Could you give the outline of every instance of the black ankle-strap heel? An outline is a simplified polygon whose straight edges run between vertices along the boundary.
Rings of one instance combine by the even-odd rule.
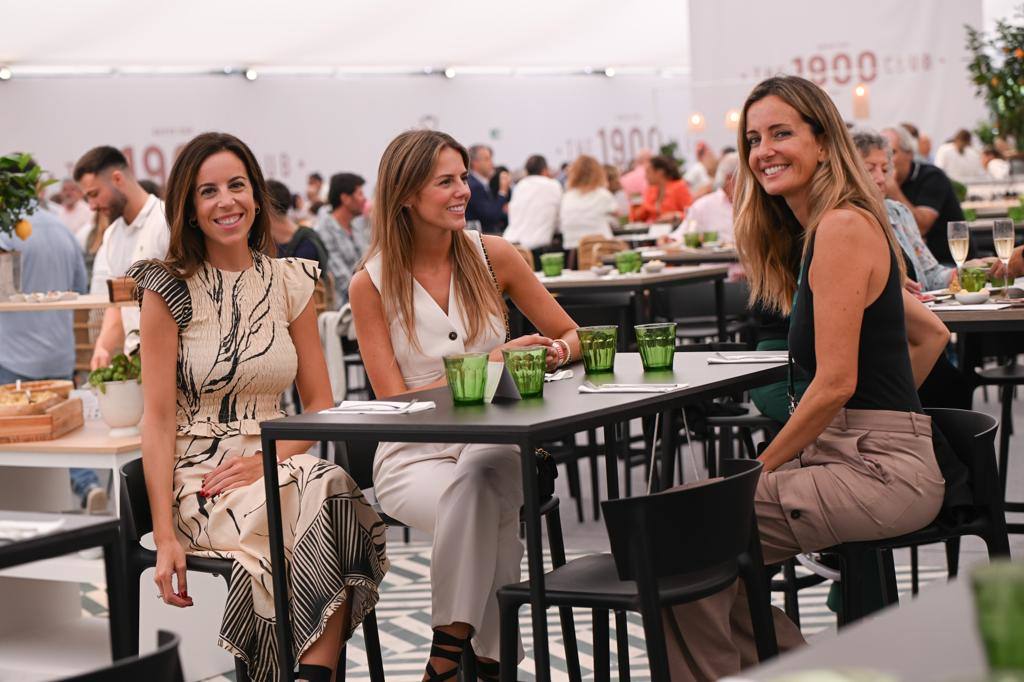
[[[498,661],[486,662],[477,657],[476,662],[477,674],[479,679],[485,682],[499,682],[500,664]]]
[[[458,675],[462,652],[470,638],[461,639],[440,630],[434,629],[433,638],[429,658],[441,658],[456,663],[455,667],[443,673],[436,672],[429,660],[426,667],[426,673],[428,677],[428,682],[442,682],[453,678]],[[441,647],[457,647],[456,651],[449,650]]]

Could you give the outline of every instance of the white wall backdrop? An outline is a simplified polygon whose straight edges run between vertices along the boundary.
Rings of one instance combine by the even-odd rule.
[[[984,115],[982,103],[975,98],[966,73],[965,25],[982,26],[982,0],[861,0],[852,4],[849,0],[779,0],[769,3],[753,3],[742,0],[691,1],[690,6],[692,88],[694,108],[705,116],[707,137],[719,143],[735,143],[736,133],[725,125],[728,111],[739,109],[754,83],[777,73],[802,75],[820,84],[830,93],[846,119],[877,126],[904,121],[914,122],[937,142],[951,136],[960,127],[972,128]],[[854,91],[859,84],[866,85],[866,94],[855,108]]]
[[[238,135],[253,147],[268,176],[280,179],[298,190],[311,170],[325,174],[346,170],[363,174],[372,184],[381,152],[394,135],[407,128],[427,126],[449,132],[466,145],[482,141],[493,145],[498,163],[520,168],[531,153],[543,153],[553,165],[585,151],[609,163],[626,163],[638,149],[683,136],[690,104],[686,79],[586,76],[540,77],[417,77],[261,79],[252,83],[238,77],[124,77],[16,79],[0,84],[0,139],[5,150],[27,150],[56,175],[66,175],[80,154],[97,144],[112,144],[127,151],[140,175],[162,181],[168,172],[176,149],[194,135],[205,130],[224,130]]]

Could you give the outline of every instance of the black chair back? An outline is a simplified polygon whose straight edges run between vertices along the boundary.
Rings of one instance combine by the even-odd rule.
[[[375,453],[379,443],[375,441],[353,440],[354,441],[335,442],[335,463],[347,472],[360,489],[365,490],[374,486],[372,478]]]
[[[151,512],[144,474],[142,459],[140,458],[123,465],[120,470],[121,480],[120,516],[122,532],[126,540],[138,542],[143,536],[152,531],[152,523]]]
[[[611,548],[621,580],[638,580],[638,572],[642,570],[654,579],[713,568],[735,560],[748,549],[754,511],[754,495],[763,464],[755,460],[723,460],[721,466],[722,478],[674,488],[655,494],[602,502]]]
[[[158,634],[158,647],[155,651],[142,655],[118,660],[108,667],[83,674],[63,679],[62,682],[137,682],[141,680],[148,682],[183,682],[184,679],[178,652],[179,638],[176,634],[161,630]]]
[[[941,430],[958,458],[967,466],[975,505],[988,507],[997,504],[1001,507],[1003,497],[996,465],[994,442],[998,425],[997,419],[989,415],[973,411],[945,408],[926,408],[925,412]]]

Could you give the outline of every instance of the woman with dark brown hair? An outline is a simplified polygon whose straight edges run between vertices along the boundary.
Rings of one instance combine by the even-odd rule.
[[[632,219],[641,222],[670,222],[676,224],[682,221],[688,207],[694,202],[687,183],[682,179],[678,165],[675,160],[662,155],[652,157],[647,166],[646,174],[648,185],[641,205],[634,207]]]
[[[281,416],[280,394],[295,382],[306,410],[315,411],[331,406],[332,398],[311,298],[320,269],[310,260],[269,258],[271,202],[261,170],[248,147],[232,135],[205,132],[184,146],[169,176],[166,210],[171,233],[167,260],[138,262],[128,271],[138,284],[144,383],[143,459],[157,551],[155,581],[160,599],[179,608],[193,605],[186,586],[185,554],[235,560],[219,644],[245,662],[250,680],[270,681],[278,679],[272,586],[259,422]],[[377,601],[379,584],[389,565],[384,552],[384,526],[345,471],[306,453],[312,442],[288,442],[278,448],[280,492],[291,581],[293,651],[299,663],[298,677],[309,682],[329,682],[345,640]]]

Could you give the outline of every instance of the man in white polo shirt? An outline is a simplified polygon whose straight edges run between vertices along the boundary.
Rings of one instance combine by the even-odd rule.
[[[560,183],[552,178],[545,158],[540,155],[532,155],[527,161],[525,167],[527,175],[514,186],[509,207],[509,225],[503,235],[506,240],[532,251],[543,249],[551,244],[557,225],[562,195],[562,188]]]
[[[81,157],[74,168],[73,178],[80,186],[91,209],[105,213],[110,222],[94,261],[90,293],[107,296],[107,280],[124,276],[131,265],[138,260],[166,257],[169,241],[169,231],[162,201],[146,192],[139,184],[122,153],[111,146],[101,146],[91,150]],[[139,330],[139,310],[134,307],[109,307],[104,312],[103,323],[90,364],[92,369],[108,365],[113,351],[122,346],[127,354],[138,346],[137,335],[128,333]]]

